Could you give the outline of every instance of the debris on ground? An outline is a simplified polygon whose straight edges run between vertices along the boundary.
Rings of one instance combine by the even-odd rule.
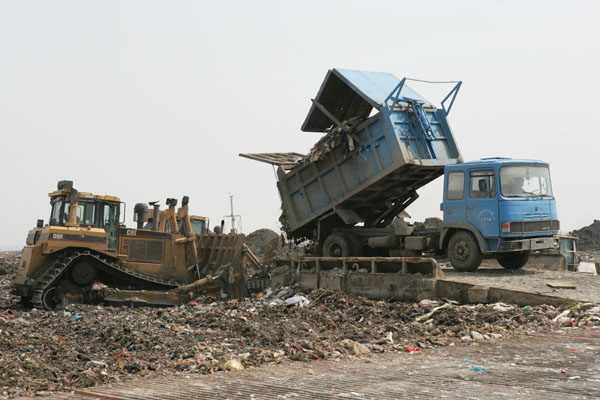
[[[21,257],[20,252],[0,252],[0,275],[13,275],[16,273]]]
[[[306,361],[363,357],[385,352],[421,352],[439,346],[460,346],[552,329],[559,326],[576,328],[584,326],[600,327],[600,305],[582,304],[569,308],[547,306],[519,307],[502,304],[459,305],[454,302],[430,300],[413,303],[375,301],[330,290],[303,291],[296,287],[284,287],[277,290],[267,289],[252,299],[221,301],[208,297],[200,297],[184,306],[169,308],[124,308],[82,305],[70,305],[59,311],[25,310],[6,292],[11,274],[0,275],[0,284],[3,289],[0,319],[0,397],[9,398],[42,392],[61,391],[121,381],[137,376],[207,374],[227,370],[233,371],[287,360]],[[18,256],[11,256],[10,262],[18,264]]]

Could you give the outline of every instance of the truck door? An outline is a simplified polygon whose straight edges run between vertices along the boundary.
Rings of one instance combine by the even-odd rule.
[[[499,238],[498,204],[495,173],[493,169],[487,170],[477,170],[469,172],[468,196],[466,202],[466,212],[467,222],[477,228],[485,238]]]
[[[449,223],[466,223],[465,210],[465,171],[456,171],[454,172],[449,172],[446,176],[443,210],[443,221]]]

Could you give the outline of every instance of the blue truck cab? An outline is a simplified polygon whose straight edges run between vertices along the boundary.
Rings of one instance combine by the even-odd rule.
[[[552,248],[556,245],[554,236],[559,230],[555,199],[553,194],[548,163],[542,161],[504,158],[486,158],[480,160],[446,166],[444,172],[444,193],[441,208],[443,212],[443,226],[440,238],[440,246],[447,251],[447,255],[453,267],[458,270],[471,271],[476,269],[483,258],[496,258],[503,267],[516,270],[526,264],[531,251]]]

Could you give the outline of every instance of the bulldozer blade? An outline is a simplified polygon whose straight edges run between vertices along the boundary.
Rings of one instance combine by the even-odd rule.
[[[567,271],[567,261],[565,257],[561,254],[531,254],[525,268],[541,269],[545,270],[556,271]]]
[[[189,300],[186,295],[172,292],[162,291],[128,290],[111,289],[107,288],[102,291],[99,295],[99,300],[107,304],[118,306],[123,305],[131,307],[168,307],[180,305],[187,303]]]

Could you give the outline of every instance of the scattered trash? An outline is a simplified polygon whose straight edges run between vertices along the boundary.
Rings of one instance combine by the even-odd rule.
[[[418,322],[429,319],[431,317],[438,312],[443,309],[451,306],[451,304],[447,303],[444,304],[444,305],[437,307],[436,307],[430,312],[420,316],[416,318],[416,322]]]
[[[468,369],[474,371],[486,371],[487,369],[483,367],[477,366],[472,366]]]
[[[240,371],[244,369],[244,367],[239,361],[234,359],[230,359],[224,363],[224,368],[228,370],[229,371]]]
[[[371,351],[363,344],[356,342],[353,343],[353,348],[354,354],[358,356],[367,355],[371,353]]]
[[[284,301],[288,305],[296,305],[300,307],[302,307],[307,305],[311,302],[304,296],[296,295],[294,296],[289,298]]]
[[[286,361],[339,360],[348,357],[364,357],[388,351],[415,353],[434,346],[460,346],[567,326],[600,326],[600,304],[583,304],[566,308],[547,306],[519,307],[502,303],[473,305],[464,305],[444,300],[414,303],[376,301],[331,290],[303,290],[292,285],[276,289],[265,289],[261,295],[245,300],[221,300],[201,295],[183,306],[168,308],[129,308],[82,305],[69,305],[58,311],[25,309],[10,295],[9,284],[20,260],[19,254],[0,253],[0,278],[0,374],[3,388],[0,397],[11,397],[49,392],[61,391],[126,380],[133,376],[178,374],[188,376]],[[464,359],[465,367],[472,366],[472,361]]]
[[[422,307],[430,306],[439,304],[439,301],[427,299],[423,299],[417,304]]]
[[[502,303],[497,303],[493,305],[493,309],[494,311],[503,312],[507,312],[515,308],[513,306]]]

